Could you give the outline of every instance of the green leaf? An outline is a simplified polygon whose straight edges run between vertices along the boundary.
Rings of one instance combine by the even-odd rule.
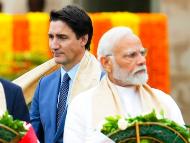
[[[182,136],[188,140],[190,140],[190,131],[186,128],[178,124],[173,121],[166,118],[164,118],[164,112],[162,111],[160,112],[161,116],[161,119],[158,119],[155,111],[154,109],[151,113],[147,114],[142,116],[142,115],[134,117],[135,118],[130,118],[126,119],[129,125],[128,126],[128,127],[133,126],[136,122],[140,123],[147,122],[157,122],[162,123],[162,124],[170,127],[179,132]],[[105,118],[107,122],[104,124],[102,130],[100,131],[106,135],[111,134],[115,132],[119,131],[118,124],[117,126],[118,120],[122,117],[118,115],[116,116],[110,116]],[[190,126],[187,125],[185,126],[189,128]],[[144,140],[143,142],[145,142]]]
[[[11,115],[10,116],[8,112],[5,112],[0,118],[0,124],[2,124],[14,130],[19,133],[20,136],[22,137],[27,131],[24,127],[24,122],[19,120],[13,120],[13,117]]]

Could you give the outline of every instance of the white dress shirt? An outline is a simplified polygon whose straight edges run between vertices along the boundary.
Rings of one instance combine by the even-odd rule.
[[[70,104],[70,96],[69,96],[71,91],[72,85],[75,78],[75,76],[79,67],[79,64],[76,65],[67,72],[67,74],[68,74],[70,78],[69,83],[69,88],[67,100],[67,106],[69,102]],[[62,67],[61,70],[61,75],[60,86],[61,84],[61,83],[63,79],[63,77],[66,72]],[[58,97],[58,102],[56,103],[59,103],[59,94]],[[58,104],[57,105],[58,107]]]

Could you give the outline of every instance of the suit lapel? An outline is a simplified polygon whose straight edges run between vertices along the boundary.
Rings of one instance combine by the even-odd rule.
[[[51,90],[52,94],[51,92],[51,96],[53,96],[53,98],[50,98],[53,100],[51,106],[49,106],[50,110],[48,110],[53,112],[50,113],[51,123],[52,124],[54,131],[55,135],[54,136],[54,142],[55,142],[59,139],[61,135],[63,135],[65,120],[66,115],[67,111],[67,110],[64,112],[61,118],[60,126],[59,126],[57,130],[56,124],[56,120],[57,104],[57,100],[59,91],[60,81],[61,76],[60,78],[61,73],[60,75],[60,69],[59,72],[55,73],[58,75],[54,76],[57,78],[53,79],[52,84],[54,84],[49,87],[54,87]],[[57,90],[54,89],[58,88],[57,89]]]
[[[55,134],[56,132],[56,117],[57,101],[58,94],[60,82],[60,70],[59,70],[52,76],[54,76],[52,80],[46,88],[47,88],[46,92],[50,92],[48,93],[47,94],[52,97],[47,98],[52,100],[47,102],[49,102],[47,107],[46,108],[49,113],[49,117],[46,118],[50,118],[50,124],[48,124],[52,126],[52,128],[53,132],[51,133]]]

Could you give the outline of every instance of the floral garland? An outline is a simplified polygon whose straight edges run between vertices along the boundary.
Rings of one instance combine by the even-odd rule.
[[[28,129],[26,123],[23,121],[18,120],[14,120],[12,116],[7,112],[3,113],[5,114],[0,115],[0,140],[3,139],[1,140],[11,141],[15,139],[13,138],[17,138],[20,139],[27,133]]]
[[[115,141],[115,140],[119,140],[117,139],[114,140],[114,138],[121,138],[117,135],[119,132],[123,132],[122,134],[124,135],[124,133],[126,130],[132,127],[136,127],[135,126],[136,123],[140,124],[147,123],[159,123],[164,126],[166,126],[179,133],[188,142],[190,142],[190,132],[187,128],[188,128],[188,125],[186,129],[185,127],[181,126],[173,121],[170,120],[166,118],[164,118],[164,114],[162,112],[159,116],[154,110],[150,113],[148,114],[142,116],[142,115],[132,118],[124,118],[119,115],[106,117],[104,122],[101,126],[101,132],[109,137]],[[148,140],[142,139],[141,142],[147,141],[148,143]]]

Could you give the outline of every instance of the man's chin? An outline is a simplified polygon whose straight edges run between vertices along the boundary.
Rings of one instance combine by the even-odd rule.
[[[136,77],[134,77],[130,80],[131,84],[135,85],[146,84],[148,80],[148,75],[145,71],[144,73],[139,73],[134,76]]]
[[[137,81],[137,83],[142,84],[146,84],[148,80],[148,75],[145,73],[141,75],[140,76]]]
[[[54,57],[55,62],[58,64],[63,64],[64,63],[63,59],[58,58]]]

